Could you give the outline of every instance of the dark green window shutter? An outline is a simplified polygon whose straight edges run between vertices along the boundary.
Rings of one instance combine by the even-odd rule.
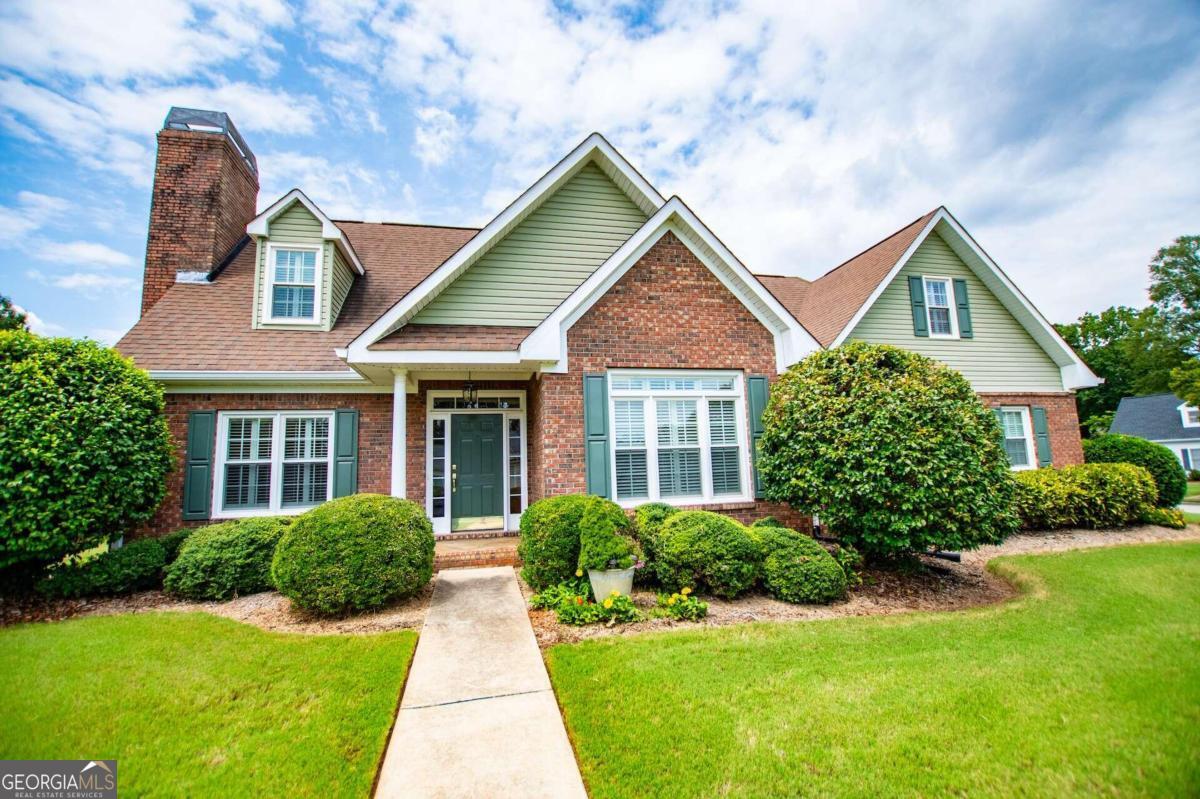
[[[353,495],[357,490],[358,456],[358,411],[353,409],[335,410],[333,498]],[[404,457],[406,453],[393,453],[393,457]]]
[[[923,281],[920,276],[912,276],[908,278],[914,330],[914,334],[919,337],[928,337],[929,334],[925,303],[925,298]]]
[[[609,482],[609,456],[607,378],[605,374],[584,374],[584,394],[586,487],[589,494],[605,497],[611,497]]]
[[[965,279],[953,279],[953,285],[957,309],[957,317],[959,334],[961,338],[973,338],[973,333],[967,285]]]
[[[213,480],[212,463],[215,435],[216,413],[212,411],[199,411],[189,413],[187,436],[187,447],[185,459],[183,481],[183,506],[182,519],[187,520],[204,520],[210,518],[211,494]]]
[[[1036,447],[1037,458],[1039,467],[1047,467],[1052,465],[1052,456],[1046,410],[1041,407],[1033,407],[1031,411]]]
[[[767,377],[753,376],[747,380],[751,436],[751,442],[752,462],[754,466],[754,486],[756,498],[763,498],[762,482],[760,473],[757,467],[758,447],[764,430],[763,415],[767,404],[769,389]]]

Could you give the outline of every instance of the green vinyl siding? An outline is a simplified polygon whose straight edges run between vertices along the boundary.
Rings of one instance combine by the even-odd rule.
[[[255,327],[269,327],[273,329],[313,329],[313,324],[264,322],[268,309],[263,306],[268,301],[265,290],[268,264],[266,258],[268,244],[283,246],[290,244],[317,245],[321,247],[320,284],[317,289],[320,309],[319,326],[321,330],[330,330],[348,294],[353,281],[353,272],[332,241],[324,241],[322,234],[322,223],[301,202],[297,201],[269,223],[268,230],[269,239],[257,240],[256,261],[257,265],[255,291]]]
[[[936,232],[929,235],[851,333],[851,339],[896,345],[934,358],[961,372],[977,391],[1063,391],[1059,367]],[[954,339],[916,336],[914,332],[913,310],[908,277],[924,275],[966,280],[974,338]]]
[[[479,324],[534,327],[541,322],[576,288],[645,222],[646,216],[594,163],[588,163],[415,316],[412,323]]]

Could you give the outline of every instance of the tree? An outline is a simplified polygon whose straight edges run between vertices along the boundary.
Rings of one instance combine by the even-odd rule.
[[[50,562],[115,538],[152,516],[165,494],[165,476],[172,463],[172,441],[164,418],[163,390],[127,358],[92,341],[42,337],[21,330],[0,332],[0,568]]]
[[[1191,405],[1200,407],[1200,358],[1191,360],[1171,373],[1171,390],[1179,397]]]
[[[15,307],[7,296],[0,295],[0,330],[20,330],[27,329],[27,314]]]
[[[1200,235],[1178,237],[1170,246],[1161,248],[1150,265],[1151,282],[1150,297],[1175,335],[1187,343],[1190,353],[1200,353]]]
[[[1012,507],[1014,488],[996,420],[961,374],[924,356],[894,347],[857,342],[813,354],[784,373],[771,389],[758,460],[766,497],[817,514],[842,538],[870,555],[889,556],[934,548],[967,549],[1001,540],[1017,526]]]

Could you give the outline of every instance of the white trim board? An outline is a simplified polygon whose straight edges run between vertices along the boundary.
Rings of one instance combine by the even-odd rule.
[[[831,343],[830,348],[843,344],[886,289],[895,279],[919,247],[935,229],[969,269],[970,268],[1060,368],[1064,390],[1071,390],[1096,386],[1102,382],[1086,365],[1003,271],[972,238],[944,206],[938,209],[889,272]]]
[[[163,385],[166,393],[385,393],[391,390],[390,386],[379,386],[353,371],[224,371],[202,370],[148,370],[149,377]]]
[[[249,222],[246,227],[246,233],[252,237],[265,239],[269,238],[269,223],[297,202],[303,205],[322,224],[322,239],[329,241],[333,241],[351,263],[358,275],[365,275],[365,270],[355,250],[340,228],[312,201],[299,188],[294,188]]]
[[[347,345],[350,360],[356,362],[363,358],[369,346],[400,327],[436,296],[589,162],[595,162],[644,213],[653,214],[664,205],[664,198],[597,132],[589,136],[531,186],[448,259]]]

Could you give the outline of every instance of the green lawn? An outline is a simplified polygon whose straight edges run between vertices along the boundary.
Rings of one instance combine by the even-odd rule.
[[[1189,481],[1185,493],[1184,502],[1200,502],[1200,481]]]
[[[555,647],[547,655],[554,684],[592,797],[795,796],[1054,796],[1073,795],[1200,796],[1200,543],[1130,547],[1003,559],[995,567],[1015,577],[1027,592],[1019,601],[964,612],[730,627],[714,630],[605,639]]]
[[[1183,512],[1183,516],[1186,522],[1190,524],[1200,524],[1200,513]]]
[[[368,796],[417,638],[412,632],[356,636],[307,636],[273,633],[205,614],[152,613],[19,626],[0,631],[0,759],[116,758],[121,796]]]

